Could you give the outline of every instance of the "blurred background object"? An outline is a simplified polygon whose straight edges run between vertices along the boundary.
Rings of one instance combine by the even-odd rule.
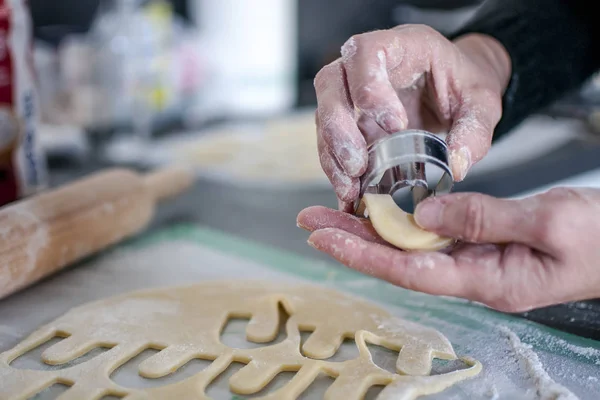
[[[39,85],[37,85],[35,60],[32,54],[34,43],[32,21],[28,0],[2,0],[0,4],[0,207],[48,188],[48,178],[46,156],[39,139],[40,105]],[[53,64],[52,55],[42,50],[42,56],[37,58],[41,64],[51,69]]]
[[[203,49],[210,60],[209,82],[205,88],[199,104],[200,115],[233,116],[253,117],[278,113],[287,111],[295,105],[296,91],[297,0],[258,0],[252,1],[226,0],[217,1],[209,0],[195,0],[189,2],[189,8],[192,18],[199,30],[200,38],[204,43]]]

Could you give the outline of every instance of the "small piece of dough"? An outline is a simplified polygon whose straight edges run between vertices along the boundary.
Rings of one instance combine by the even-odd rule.
[[[368,212],[368,216],[375,230],[384,240],[397,247],[404,250],[416,250],[435,251],[443,249],[449,246],[455,239],[442,237],[432,232],[428,232],[417,225],[412,214],[407,213],[398,206],[390,195],[386,194],[365,194],[363,197],[364,204]]]

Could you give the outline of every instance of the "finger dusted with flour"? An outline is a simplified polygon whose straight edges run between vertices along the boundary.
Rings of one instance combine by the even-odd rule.
[[[318,135],[318,144],[321,166],[331,182],[341,203],[341,208],[349,209],[350,205],[358,195],[358,179],[364,172],[367,165],[367,148],[366,143],[352,117],[352,104],[346,87],[343,66],[339,60],[322,69],[316,77],[314,83],[317,95],[318,106],[316,114],[316,123]]]

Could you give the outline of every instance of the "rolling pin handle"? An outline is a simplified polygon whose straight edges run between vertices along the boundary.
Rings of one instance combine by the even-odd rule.
[[[177,195],[189,188],[194,183],[194,178],[192,169],[180,166],[173,166],[150,173],[143,177],[144,184],[149,191],[156,202],[162,201]]]

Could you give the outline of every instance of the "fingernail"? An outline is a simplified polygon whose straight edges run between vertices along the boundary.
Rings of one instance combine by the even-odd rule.
[[[468,149],[464,147],[460,148],[461,149],[451,151],[450,156],[451,166],[455,181],[462,181],[466,175],[471,165],[471,157],[470,153]]]
[[[377,124],[381,126],[386,132],[391,133],[399,131],[405,129],[405,124],[399,117],[394,114],[389,112],[385,112],[377,117],[376,120]]]
[[[430,199],[419,203],[415,211],[414,217],[417,224],[422,228],[428,230],[433,230],[439,228],[442,224],[442,214],[444,205],[436,199]]]
[[[317,249],[317,248],[314,242],[309,238],[307,241],[307,244],[311,247],[315,249]]]

